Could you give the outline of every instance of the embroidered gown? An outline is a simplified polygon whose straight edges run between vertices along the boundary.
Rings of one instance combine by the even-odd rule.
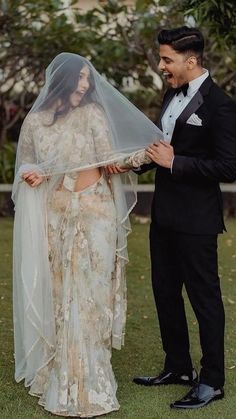
[[[117,386],[111,364],[111,346],[119,348],[123,342],[126,308],[126,287],[123,266],[116,254],[117,240],[117,215],[112,187],[103,173],[96,182],[79,192],[73,191],[79,172],[73,172],[59,177],[56,187],[52,188],[47,200],[47,223],[48,247],[52,284],[56,337],[55,347],[50,355],[50,361],[39,369],[30,388],[30,394],[39,396],[39,404],[52,413],[58,415],[84,417],[102,415],[120,408],[116,396]],[[65,135],[60,145],[60,157],[62,161],[85,159],[94,154],[100,155],[110,148],[109,135],[106,122],[100,108],[93,103],[74,110],[67,116],[58,120],[53,124],[45,124],[45,112],[32,113],[26,120],[22,130],[24,136],[23,151],[26,164],[36,160],[41,163],[50,156],[58,145],[58,137]],[[147,161],[144,152],[133,153],[126,163],[137,165]],[[123,331],[120,336],[116,333],[114,322],[117,317]],[[48,185],[53,182],[49,177]],[[47,118],[50,123],[50,112]],[[98,143],[100,149],[95,149]]]

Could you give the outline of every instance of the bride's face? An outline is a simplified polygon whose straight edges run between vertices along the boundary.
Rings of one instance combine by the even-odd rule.
[[[89,80],[90,72],[88,66],[84,66],[81,70],[80,72],[78,84],[76,89],[70,96],[70,103],[73,108],[79,106],[80,103],[83,97],[86,93],[90,86]]]

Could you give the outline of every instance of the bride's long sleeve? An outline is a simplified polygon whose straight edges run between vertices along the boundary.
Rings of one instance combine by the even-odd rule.
[[[112,145],[111,136],[107,121],[104,113],[101,108],[97,105],[92,105],[91,121],[91,125],[96,154],[99,161],[104,161],[109,160],[114,152],[112,149]]]
[[[93,135],[95,142],[96,153],[99,159],[102,161],[108,160],[115,157],[115,152],[112,147],[111,135],[108,126],[106,119],[101,109],[97,106],[93,104],[93,110],[92,127]],[[145,148],[132,153],[128,156],[122,157],[122,153],[117,153],[117,164],[122,167],[129,168],[135,168],[139,167],[144,164],[147,164],[152,162],[150,158],[146,155]]]
[[[118,162],[119,166],[123,168],[128,168],[132,169],[133,168],[137,168],[144,164],[148,164],[152,162],[152,161],[146,154],[145,150],[143,148],[142,150],[138,150],[138,151],[133,153],[129,156]]]
[[[33,130],[31,124],[30,118],[28,115],[23,122],[20,133],[18,144],[17,160],[19,166],[29,163],[37,164],[36,163],[36,157],[34,145],[33,140]]]

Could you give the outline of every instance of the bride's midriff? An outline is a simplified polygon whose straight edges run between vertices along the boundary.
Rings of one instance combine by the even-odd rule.
[[[75,183],[75,186],[74,191],[77,192],[81,191],[81,190],[85,189],[98,181],[101,176],[101,170],[100,168],[97,168],[93,169],[82,171],[79,172],[78,177]]]

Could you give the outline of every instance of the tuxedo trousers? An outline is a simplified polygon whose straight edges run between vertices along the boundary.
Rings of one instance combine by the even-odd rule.
[[[189,335],[182,292],[184,284],[189,299],[197,319],[199,327],[200,341],[202,352],[200,378],[200,382],[215,387],[224,386],[224,330],[225,318],[218,273],[217,246],[217,235],[196,235],[180,233],[162,229],[152,221],[150,229],[150,242],[152,273],[152,284],[158,316],[163,346],[166,356],[164,370],[182,373],[189,373],[192,369],[192,363],[190,355]]]

